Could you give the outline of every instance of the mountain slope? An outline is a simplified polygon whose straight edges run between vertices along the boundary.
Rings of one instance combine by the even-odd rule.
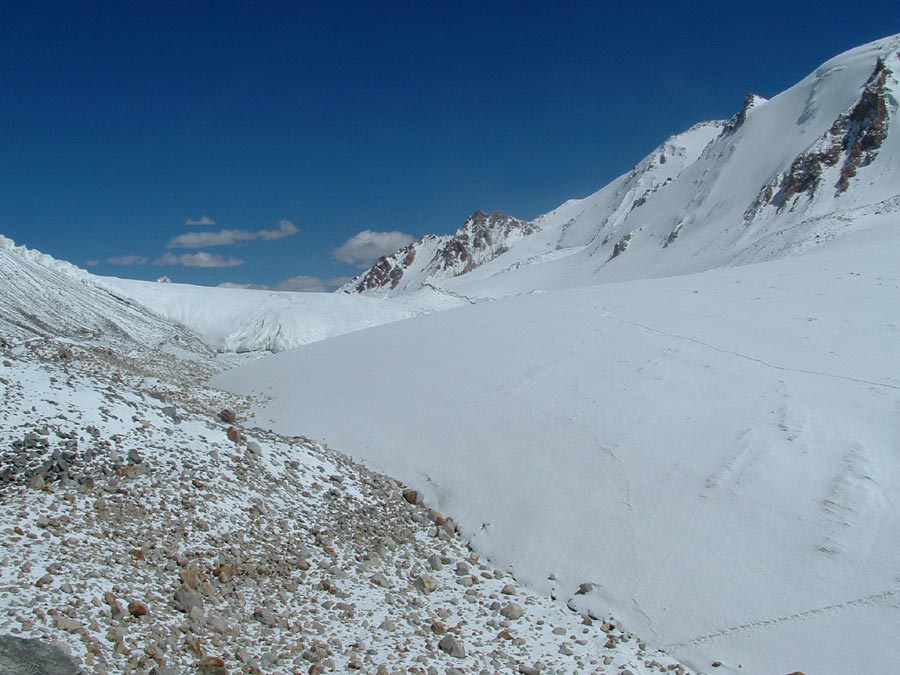
[[[14,244],[12,240],[0,235],[0,329],[7,338],[26,340],[37,338],[63,338],[74,341],[86,340],[116,348],[125,354],[131,349],[151,348],[185,358],[208,361],[215,353],[192,333],[176,323],[161,318],[113,287],[71,264]]]
[[[900,361],[897,356],[900,280],[895,253],[900,247],[895,216],[881,216],[881,224],[803,256],[688,276],[535,294],[461,308],[337,338],[273,356],[218,376],[213,382],[229,390],[272,397],[255,409],[256,421],[288,434],[303,430],[417,486],[440,508],[456,514],[465,534],[498,565],[510,565],[518,578],[602,615],[609,611],[637,633],[699,670],[718,660],[729,673],[784,673],[798,670],[826,675],[891,671],[896,655],[893,636],[900,630],[896,557],[900,527],[900,475],[895,418],[900,405]],[[575,595],[585,582],[594,584],[592,593]]]
[[[900,135],[894,122],[900,97],[900,35],[861,46],[826,62],[798,84],[768,101],[751,94],[732,120],[703,123],[668,140],[630,171],[589,197],[568,202],[533,221],[538,232],[511,243],[504,253],[463,274],[432,281],[436,286],[466,295],[502,295],[615,281],[693,273],[721,266],[768,260],[806,250],[843,233],[856,212],[894,199],[900,192]]]
[[[443,279],[463,275],[504,253],[515,242],[534,233],[539,229],[534,224],[519,220],[501,212],[488,214],[477,210],[453,235],[438,236],[428,235],[413,242],[391,255],[381,257],[372,268],[348,282],[338,291],[346,293],[361,293],[386,297],[412,292]]]
[[[613,615],[699,670],[718,660],[728,674],[806,672],[831,675],[894,671],[900,610],[896,555],[900,542],[900,469],[896,413],[900,408],[900,271],[900,133],[896,128],[900,39],[897,35],[841,54],[771,101],[749,96],[743,111],[727,122],[703,124],[673,139],[666,163],[656,151],[635,169],[586,199],[573,201],[534,221],[540,229],[468,273],[434,283],[450,293],[495,300],[321,342],[222,374],[214,382],[230,390],[271,396],[254,410],[257,420],[287,434],[302,429],[416,485],[436,504],[457,514],[466,535],[500,565],[577,607]]]

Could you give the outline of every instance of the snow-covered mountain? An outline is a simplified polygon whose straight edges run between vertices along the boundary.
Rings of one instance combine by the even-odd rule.
[[[389,256],[383,256],[367,271],[356,277],[339,289],[341,293],[357,293],[387,297],[411,292],[444,279],[463,275],[504,253],[517,241],[534,233],[539,229],[535,224],[520,220],[501,212],[487,213],[476,210],[453,235],[427,235],[411,243]]]
[[[630,171],[587,198],[572,200],[533,220],[531,235],[504,242],[499,252],[479,265],[454,266],[451,274],[429,276],[428,283],[461,293],[502,295],[612,281],[660,277],[697,272],[721,266],[768,260],[813,248],[852,228],[860,211],[893,207],[900,182],[900,133],[896,129],[900,41],[894,36],[854,49],[823,64],[795,86],[769,100],[749,94],[740,111],[729,120],[702,123],[667,140]],[[346,290],[383,295],[387,286],[393,295],[416,289],[421,283],[401,284],[404,250],[383,260]],[[446,239],[425,237],[418,246]]]
[[[900,631],[900,465],[896,419],[900,404],[900,133],[896,129],[900,35],[842,53],[770,101],[751,94],[731,120],[701,123],[669,139],[632,170],[585,199],[572,200],[531,222],[476,212],[454,236],[424,238],[378,264],[341,293],[315,296],[100,279],[0,238],[0,325],[6,429],[39,424],[21,444],[51,435],[88,444],[92,432],[66,428],[69,417],[89,422],[116,444],[104,446],[111,461],[140,446],[174,505],[211,484],[221,486],[202,503],[215,510],[228,482],[223,466],[258,490],[289,470],[297,434],[327,442],[414,486],[429,504],[455,518],[467,542],[487,556],[478,578],[421,552],[388,559],[389,540],[361,558],[351,547],[331,555],[327,524],[310,526],[305,548],[321,547],[297,610],[315,608],[300,624],[313,627],[340,604],[329,598],[336,586],[355,589],[366,624],[338,626],[345,639],[329,643],[342,667],[364,654],[410,666],[409,639],[449,668],[454,657],[434,647],[436,624],[474,647],[464,667],[530,671],[538,653],[548,672],[651,672],[663,669],[629,630],[702,672],[855,674],[894,672]],[[352,504],[341,491],[389,485],[340,521],[339,529],[396,497],[398,485],[322,466],[325,448],[304,440],[299,477],[268,503],[254,503],[273,533],[281,519],[303,524],[302,511],[279,511],[299,494],[310,504]],[[209,392],[184,393],[196,376],[175,363],[144,361],[160,350],[217,371],[213,350],[285,349],[305,344],[215,376],[216,387],[256,397],[245,424],[266,446],[220,427]],[[519,620],[500,613],[508,572],[524,585],[566,603],[583,626],[550,629],[552,611],[524,592]],[[31,529],[38,504],[52,533],[67,504],[18,484],[12,512]],[[458,559],[463,544],[449,539],[444,515],[419,510],[405,517],[422,526],[403,540],[414,546],[434,538]],[[25,570],[6,564],[39,608],[52,606],[33,579],[44,542],[35,535]],[[153,573],[168,586],[140,587],[179,626],[171,596],[178,583],[164,555]],[[207,575],[215,558],[266,542],[252,538],[204,543]],[[186,415],[141,399],[168,378],[166,396],[193,407]],[[397,514],[362,522],[351,546],[367,546]],[[419,597],[431,568],[449,605],[438,607]],[[113,568],[127,590],[133,562],[119,541]],[[89,492],[73,497],[78,520],[103,511]],[[403,636],[391,644],[383,619],[403,608]],[[100,586],[82,584],[79,602],[88,607]],[[74,362],[63,347],[77,340],[87,354]],[[218,631],[201,611],[190,630]],[[259,620],[249,604],[227,621]],[[371,559],[393,571],[369,577]],[[268,657],[253,645],[244,664]],[[101,489],[114,500],[118,475]],[[26,536],[6,527],[11,547]],[[173,453],[167,437],[192,449]],[[73,606],[55,627],[71,625]],[[17,595],[0,592],[14,610]],[[316,523],[337,522],[329,510]],[[94,655],[72,637],[85,659]]]
[[[609,612],[699,671],[733,673],[885,674],[896,670],[900,600],[900,469],[896,415],[900,407],[900,226],[900,134],[897,124],[900,35],[856,48],[825,63],[792,88],[766,101],[752,95],[732,120],[702,124],[670,139],[633,170],[587,198],[570,201],[534,221],[536,231],[509,244],[507,251],[464,273],[428,282],[449,293],[485,302],[339,337],[264,359],[216,377],[225,389],[267,396],[255,409],[257,423],[325,440],[420,488],[432,503],[455,515],[472,543],[530,584],[599,616]]]

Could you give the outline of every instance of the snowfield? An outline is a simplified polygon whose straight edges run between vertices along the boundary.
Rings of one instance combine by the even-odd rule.
[[[423,490],[430,502],[457,518],[466,537],[490,558],[542,592],[573,599],[581,583],[594,583],[592,592],[577,597],[578,606],[620,617],[626,626],[700,671],[721,660],[721,672],[834,674],[888,672],[896,659],[900,619],[900,461],[897,416],[900,411],[900,279],[900,229],[893,213],[881,225],[795,258],[702,274],[531,295],[458,309],[344,336],[260,360],[215,377],[214,385],[258,396],[254,423],[287,434],[305,432]]]
[[[385,323],[401,320],[440,309],[460,305],[461,301],[450,296],[425,289],[415,296],[394,303],[372,298],[349,297],[341,294],[284,292],[241,289],[203,287],[184,284],[158,283],[103,277],[102,282],[162,317],[186,327],[204,338],[209,344],[225,352],[276,352]]]

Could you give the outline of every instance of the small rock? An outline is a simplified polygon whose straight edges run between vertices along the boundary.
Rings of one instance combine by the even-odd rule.
[[[518,619],[524,615],[524,608],[515,603],[509,603],[500,610],[500,614],[506,618],[512,620]]]
[[[219,412],[218,416],[221,421],[227,424],[232,425],[236,424],[236,414],[230,409],[226,408]]]
[[[128,607],[129,614],[134,617],[139,617],[147,615],[149,613],[147,607],[142,603],[135,601],[131,601],[133,602],[129,602]]]
[[[186,585],[182,585],[175,592],[173,598],[176,609],[183,612],[188,613],[194,608],[198,608],[202,611],[203,605],[203,599],[201,595],[187,587]]]
[[[57,628],[74,633],[80,632],[84,627],[80,621],[67,617],[61,614],[57,614],[55,617],[55,623]]]
[[[515,595],[516,591],[515,587],[511,584],[507,584],[502,588],[501,593],[507,595]]]
[[[437,587],[436,582],[431,577],[425,576],[418,576],[414,581],[414,587],[422,593],[427,595],[433,592]]]
[[[416,490],[409,488],[403,490],[402,495],[404,500],[413,505],[421,504],[422,498],[421,494]]]
[[[389,583],[383,574],[379,572],[373,575],[369,580],[375,585],[384,588],[389,588],[390,584]]]
[[[198,664],[198,670],[200,675],[228,675],[228,671],[225,667],[225,663],[223,659],[217,657],[207,656],[200,660]]]
[[[265,608],[257,608],[253,614],[254,619],[267,626],[273,627],[278,625],[278,621],[275,615],[269,610]]]
[[[228,439],[235,443],[240,443],[241,437],[241,431],[237,428],[231,425],[226,432]]]
[[[576,595],[584,595],[590,593],[594,589],[595,585],[592,583],[587,582],[579,585],[577,592],[576,590]]]
[[[440,641],[438,645],[440,649],[452,657],[457,658],[465,658],[466,652],[463,644],[450,635],[445,635]]]

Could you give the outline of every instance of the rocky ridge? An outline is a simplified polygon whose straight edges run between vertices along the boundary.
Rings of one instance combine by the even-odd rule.
[[[861,168],[871,164],[886,138],[890,122],[891,108],[888,99],[890,94],[885,85],[893,73],[880,56],[872,73],[854,106],[836,119],[829,130],[807,151],[797,156],[789,168],[764,186],[745,214],[745,222],[749,223],[767,206],[771,205],[779,212],[785,209],[793,210],[801,195],[805,195],[808,200],[812,199],[824,182],[829,169],[840,165],[833,187],[835,197],[847,191],[851,180]]]
[[[477,209],[453,235],[440,236],[428,235],[413,242],[391,255],[382,257],[368,270],[343,286],[340,290],[346,293],[389,293],[401,287],[403,291],[415,290],[435,280],[462,275],[503,254],[513,242],[535,233],[540,229],[536,224],[518,219],[498,211],[489,214]]]

